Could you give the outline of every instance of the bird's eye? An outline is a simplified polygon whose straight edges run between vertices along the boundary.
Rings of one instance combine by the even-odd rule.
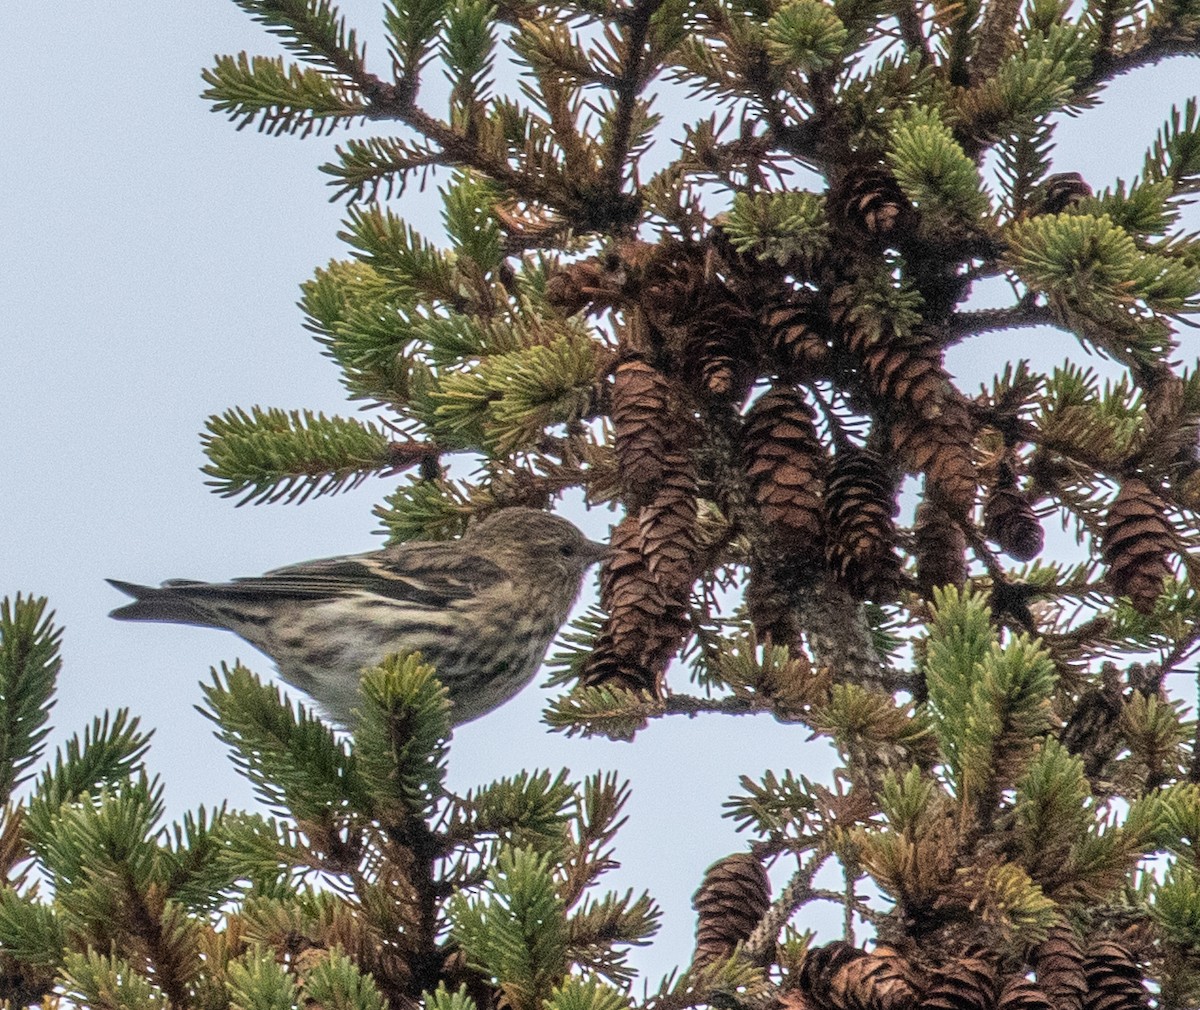
[[[560,554],[565,557],[570,557],[575,553],[575,549],[573,545],[569,544],[561,544],[558,549]]]

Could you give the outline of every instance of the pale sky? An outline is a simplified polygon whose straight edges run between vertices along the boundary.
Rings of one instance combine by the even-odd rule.
[[[129,707],[156,731],[149,765],[164,776],[172,815],[202,805],[250,806],[253,797],[195,706],[211,666],[238,658],[264,676],[272,664],[229,634],[175,626],[117,624],[105,615],[125,599],[103,582],[105,576],[152,584],[171,577],[223,579],[313,558],[380,547],[372,507],[393,485],[375,478],[353,492],[304,504],[235,507],[204,487],[199,433],[207,416],[233,406],[273,406],[352,414],[335,369],[301,325],[297,287],[320,265],[347,252],[335,236],[345,207],[331,203],[320,165],[350,132],[302,141],[237,131],[200,100],[200,70],[219,52],[275,53],[270,37],[227,0],[158,4],[110,1],[90,4],[17,4],[5,11],[9,48],[0,71],[3,127],[0,294],[0,595],[47,594],[67,632],[52,747],[108,708]],[[720,811],[743,773],[756,778],[767,768],[827,778],[829,758],[803,727],[785,727],[764,716],[659,720],[630,744],[565,739],[540,724],[543,693],[531,688],[509,706],[458,731],[451,752],[450,785],[460,791],[525,768],[616,769],[634,784],[629,821],[616,840],[621,869],[603,880],[606,890],[649,889],[665,910],[664,928],[656,945],[633,955],[650,982],[690,956],[694,923],[689,900],[709,862],[746,846]],[[1177,60],[1118,80],[1105,105],[1059,127],[1055,170],[1080,170],[1097,188],[1139,172],[1145,149],[1171,108],[1197,93],[1196,62]],[[976,339],[950,362],[971,392],[1006,359],[1025,355],[1044,368],[1082,351],[1058,335],[1007,333]],[[438,200],[414,193],[392,206],[419,228],[436,235]],[[378,0],[352,0],[340,6],[368,40],[378,40]],[[563,511],[596,537],[613,521],[611,513]],[[1185,330],[1183,360],[1194,366],[1198,342]],[[826,912],[799,923],[836,929],[837,918]],[[383,74],[382,44],[369,47]]]

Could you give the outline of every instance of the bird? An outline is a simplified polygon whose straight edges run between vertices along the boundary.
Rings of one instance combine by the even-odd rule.
[[[510,700],[532,680],[580,592],[586,571],[609,551],[607,545],[587,538],[574,524],[551,513],[528,507],[505,507],[472,524],[459,540],[406,542],[372,552],[322,559],[275,569],[258,576],[217,583],[175,579],[156,588],[112,579],[106,581],[135,600],[110,612],[117,620],[165,622],[228,629],[273,659],[283,680],[311,697],[331,720],[350,729],[362,699],[358,689],[361,673],[395,653],[420,651],[424,662],[432,663],[451,700],[450,722],[457,726],[478,718]]]

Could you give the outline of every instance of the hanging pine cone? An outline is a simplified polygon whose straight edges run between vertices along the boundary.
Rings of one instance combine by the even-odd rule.
[[[934,494],[941,506],[957,518],[966,519],[974,508],[977,484],[971,449],[973,427],[964,405],[955,400],[944,403],[943,413],[933,419],[924,421],[905,414],[892,424],[890,432],[892,446],[901,464],[910,472],[926,474],[926,494]]]
[[[782,380],[789,383],[810,382],[828,371],[831,355],[828,333],[828,320],[808,300],[769,308],[763,313],[761,321],[770,358],[775,370]]]
[[[628,654],[617,648],[613,635],[611,617],[599,633],[591,653],[583,664],[578,681],[580,687],[606,687],[638,693],[648,691],[655,695],[658,689],[658,677],[654,670],[643,664],[637,656]]]
[[[1081,1010],[1088,987],[1084,969],[1084,956],[1075,932],[1070,926],[1063,924],[1053,928],[1032,954],[1039,988],[1046,994],[1055,1010]]]
[[[996,1003],[996,1010],[1057,1010],[1058,1004],[1052,1002],[1037,984],[1022,976],[1014,976],[1006,980]]]
[[[694,336],[687,342],[699,345],[695,357],[700,364],[698,382],[701,390],[709,396],[739,403],[745,399],[758,371],[757,349],[758,322],[754,315],[730,292],[713,279],[705,286],[705,294],[687,324]]]
[[[700,966],[728,958],[733,952],[737,944],[748,939],[770,906],[770,885],[762,864],[749,853],[738,853],[726,857],[713,864],[706,870],[702,884],[693,897],[693,907],[697,913],[696,948],[693,963]]]
[[[996,1004],[996,976],[993,967],[982,959],[966,956],[938,970],[931,986],[924,995],[919,1005],[920,1010],[993,1010]]]
[[[694,473],[690,458],[673,454],[665,462],[666,475],[651,502],[640,510],[639,518],[643,555],[647,569],[665,595],[673,601],[685,606],[695,574],[697,501]]]
[[[917,564],[917,579],[923,595],[931,599],[933,588],[945,585],[961,586],[966,582],[967,570],[965,557],[966,539],[960,526],[939,506],[927,500],[918,505],[913,530],[914,548]]]
[[[614,449],[623,481],[630,496],[638,501],[650,498],[663,479],[666,461],[678,436],[678,426],[672,416],[672,392],[670,382],[664,375],[641,358],[633,357],[619,364],[614,373],[611,403],[611,415],[614,431]]]
[[[741,444],[742,464],[748,480],[752,499],[767,529],[781,545],[814,553],[821,549],[822,531],[822,473],[825,463],[824,454],[813,425],[813,412],[800,394],[785,387],[776,387],[759,398],[747,413]]]
[[[895,484],[878,455],[866,449],[846,448],[838,452],[831,467],[824,502],[825,526],[827,531],[826,560],[830,569],[856,599],[886,602],[895,598],[901,577],[901,562],[895,551],[896,531],[893,519],[897,512]]]
[[[850,171],[831,194],[830,200],[847,222],[874,237],[883,237],[894,231],[908,214],[909,203],[892,175],[880,167],[869,166]]]
[[[1084,963],[1087,991],[1083,1004],[1084,1010],[1144,1010],[1149,1004],[1142,973],[1126,949],[1117,943],[1106,940],[1097,940],[1089,945]]]
[[[662,670],[678,647],[687,629],[686,608],[666,595],[646,566],[645,543],[638,514],[630,514],[613,530],[610,552],[601,570],[601,602],[609,614],[592,654],[584,664],[580,677],[581,686],[614,686],[659,695]]]
[[[1108,579],[1115,595],[1129,597],[1135,609],[1143,613],[1150,613],[1162,589],[1163,580],[1171,573],[1166,557],[1177,550],[1177,538],[1173,529],[1164,516],[1165,505],[1142,479],[1132,478],[1124,482],[1107,515],[1103,540],[1103,558],[1109,567]]]
[[[800,648],[802,631],[794,600],[797,589],[784,566],[765,563],[756,558],[751,562],[749,576],[744,599],[748,614],[759,642],[769,642],[795,649]]]
[[[1014,487],[995,490],[986,500],[984,506],[984,533],[987,538],[997,543],[1002,551],[1014,559],[1023,562],[1031,560],[1041,552],[1044,541],[1044,532],[1033,509],[1023,495]]]

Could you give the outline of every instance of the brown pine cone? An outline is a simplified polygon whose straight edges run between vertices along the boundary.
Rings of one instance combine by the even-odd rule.
[[[629,493],[635,500],[642,501],[651,497],[663,479],[668,457],[672,455],[679,437],[678,426],[673,417],[671,383],[663,374],[644,360],[634,357],[620,363],[614,372],[611,402],[611,415],[614,431],[614,449],[623,481]]]
[[[850,980],[852,968],[869,956],[863,950],[843,941],[835,941],[828,944],[810,949],[805,956],[799,975],[799,988],[812,1004],[832,1010],[857,1010],[859,1004],[853,1001],[856,994],[852,993]]]
[[[1064,924],[1053,928],[1033,953],[1033,961],[1039,986],[1049,999],[1056,1010],[1081,1010],[1088,988],[1084,970],[1085,959],[1076,934],[1070,926]]]
[[[1108,579],[1115,595],[1129,597],[1135,609],[1143,613],[1151,612],[1162,589],[1163,580],[1171,573],[1166,557],[1178,551],[1178,539],[1173,528],[1164,516],[1165,505],[1156,493],[1140,478],[1132,478],[1125,481],[1108,511],[1103,539],[1103,558],[1109,567]]]
[[[1056,1010],[1060,1005],[1050,1000],[1036,983],[1022,976],[1014,976],[1006,980],[996,1003],[996,1010]]]
[[[809,382],[825,373],[829,367],[831,354],[828,332],[829,322],[808,300],[770,307],[762,314],[761,321],[770,358],[781,379],[789,383]]]
[[[676,455],[666,461],[664,480],[650,502],[639,511],[639,520],[643,553],[647,569],[667,598],[685,606],[695,575],[697,502],[694,471],[689,458]]]
[[[909,215],[910,205],[893,176],[879,166],[860,166],[848,173],[831,192],[831,202],[845,221],[874,237],[883,237],[896,230]]]
[[[696,946],[693,963],[700,966],[727,958],[732,954],[737,944],[748,939],[770,906],[770,884],[762,864],[749,853],[736,853],[716,862],[706,870],[702,884],[693,897],[693,906],[697,913]]]
[[[1083,199],[1092,195],[1092,189],[1080,174],[1075,172],[1063,172],[1049,175],[1039,188],[1040,203],[1036,212],[1040,214],[1057,214],[1077,204]]]
[[[741,460],[750,487],[751,497],[768,532],[781,544],[792,550],[802,550],[814,554],[821,550],[824,453],[813,425],[813,412],[801,394],[785,387],[776,387],[761,396],[747,412],[741,442]]]
[[[685,606],[667,596],[647,567],[645,539],[638,514],[629,514],[613,531],[610,551],[601,568],[601,602],[609,614],[592,654],[585,663],[579,679],[582,686],[613,686],[660,695],[661,675],[671,657],[678,648],[688,628]]]
[[[1033,509],[1023,495],[1014,487],[995,490],[987,499],[984,505],[984,535],[999,545],[1002,551],[1014,559],[1022,562],[1031,560],[1041,552],[1044,541],[1044,532]]]
[[[981,958],[966,956],[940,969],[935,975],[931,987],[927,990],[919,1004],[920,1010],[994,1010],[996,1003],[996,975],[993,967]]]
[[[866,449],[846,448],[837,453],[830,471],[824,500],[825,524],[827,532],[826,561],[831,570],[856,599],[886,602],[896,598],[901,576],[901,562],[895,551],[896,529],[893,519],[897,512],[895,483],[878,455]]]
[[[963,586],[967,578],[966,551],[966,538],[960,526],[939,506],[927,500],[918,505],[913,530],[914,548],[917,564],[917,579],[923,595],[931,599],[933,588],[945,585]]]
[[[1084,964],[1087,992],[1083,1005],[1084,1010],[1141,1010],[1149,1006],[1148,995],[1144,985],[1142,972],[1124,947],[1110,940],[1097,940],[1089,944]]]

